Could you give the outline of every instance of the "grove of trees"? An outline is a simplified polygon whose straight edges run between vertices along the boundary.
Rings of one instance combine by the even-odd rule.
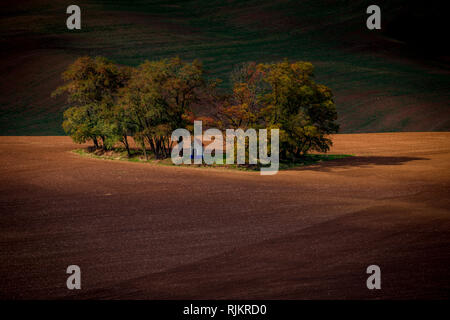
[[[67,93],[69,107],[64,113],[63,129],[77,144],[92,141],[96,149],[111,150],[120,142],[131,156],[129,136],[133,138],[147,160],[151,154],[158,160],[170,157],[173,142],[170,138],[172,131],[178,128],[192,130],[193,120],[203,120],[204,125],[221,129],[276,128],[280,129],[280,159],[296,159],[311,150],[326,152],[332,143],[328,135],[338,132],[337,114],[331,89],[314,81],[313,66],[310,62],[291,62],[287,60],[273,63],[245,63],[237,67],[231,74],[231,92],[218,86],[221,80],[209,78],[200,61],[185,62],[178,58],[164,59],[157,61],[147,61],[135,68],[117,65],[103,57],[83,57],[76,60],[62,75],[65,84],[57,89],[52,95]]]

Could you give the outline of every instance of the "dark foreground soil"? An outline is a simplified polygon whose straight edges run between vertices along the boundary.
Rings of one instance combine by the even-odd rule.
[[[0,298],[94,298],[207,299],[236,298],[268,299],[429,298],[450,298],[450,133],[398,133],[394,134],[371,134],[337,135],[332,153],[358,155],[308,167],[280,172],[274,176],[262,176],[258,173],[228,170],[183,168],[85,158],[70,152],[79,147],[66,137],[0,137]],[[73,264],[80,265],[82,272],[82,290],[69,291],[66,287],[66,267]],[[366,287],[366,267],[372,264],[381,266],[382,290],[369,291]]]

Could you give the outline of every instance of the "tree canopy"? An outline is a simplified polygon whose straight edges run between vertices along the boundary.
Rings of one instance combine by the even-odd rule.
[[[280,129],[280,157],[286,159],[300,157],[311,150],[327,152],[332,142],[329,136],[338,131],[337,114],[331,89],[314,81],[313,66],[310,62],[291,62],[287,60],[273,63],[245,63],[237,67],[231,74],[232,89],[229,93],[217,88],[218,80],[209,80],[200,61],[185,62],[178,58],[147,61],[135,68],[118,66],[104,57],[83,57],[76,60],[63,74],[64,85],[58,88],[53,94],[67,93],[70,106],[64,113],[63,129],[77,142],[82,143],[92,140],[96,148],[110,149],[119,142],[123,143],[129,154],[130,150],[127,136],[132,136],[147,158],[150,152],[158,159],[169,157],[173,143],[170,139],[171,132],[178,128],[192,129],[193,119],[207,119],[210,125],[214,124],[222,129],[276,128]],[[194,115],[193,106],[203,111],[203,118]]]

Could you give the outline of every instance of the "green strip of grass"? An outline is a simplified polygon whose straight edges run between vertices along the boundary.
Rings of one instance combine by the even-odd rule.
[[[121,149],[104,154],[99,155],[84,149],[77,149],[72,151],[72,152],[85,157],[106,160],[114,160],[147,163],[158,165],[173,166],[178,166],[173,164],[170,158],[159,160],[155,159],[150,155],[147,161],[140,152],[132,151],[131,157],[128,157],[126,151]],[[284,170],[317,164],[321,162],[353,157],[355,155],[337,154],[308,154],[294,161],[280,161],[279,170]],[[198,165],[191,164],[193,165],[180,165],[185,167],[206,168],[221,168],[245,171],[259,171],[261,167],[260,165],[223,165],[219,164],[209,165],[206,164]]]

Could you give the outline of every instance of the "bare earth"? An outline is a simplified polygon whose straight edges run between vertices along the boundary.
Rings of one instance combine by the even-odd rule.
[[[280,172],[274,176],[262,176],[257,173],[218,169],[183,168],[85,158],[69,151],[80,147],[66,137],[0,137],[0,298],[56,298],[245,299],[443,298],[450,298],[450,133],[338,134],[331,153],[358,155],[354,158],[342,159],[299,169]],[[82,272],[82,290],[69,291],[66,287],[66,267],[73,264],[80,265]],[[372,264],[381,266],[382,289],[370,291],[366,287],[366,267]]]

